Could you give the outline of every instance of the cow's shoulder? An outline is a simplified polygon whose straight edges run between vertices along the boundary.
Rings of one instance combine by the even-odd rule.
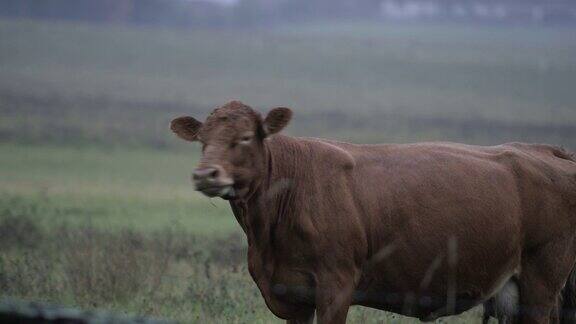
[[[357,162],[358,154],[354,148],[355,144],[353,144],[331,140],[315,138],[299,138],[300,143],[304,146],[309,153],[312,160],[324,167],[329,167],[333,169],[351,170],[355,168]]]

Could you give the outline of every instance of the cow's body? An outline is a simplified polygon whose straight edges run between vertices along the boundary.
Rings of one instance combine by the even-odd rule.
[[[502,296],[498,291],[513,276],[520,297],[517,315],[523,323],[545,323],[567,317],[554,312],[561,310],[573,317],[568,322],[576,322],[576,312],[568,307],[576,304],[576,278],[573,268],[576,258],[576,157],[561,148],[545,145],[514,144],[486,147],[447,143],[428,143],[401,145],[358,145],[325,140],[276,135],[290,122],[291,110],[283,107],[272,109],[265,118],[245,104],[235,101],[213,111],[204,123],[188,116],[173,119],[170,127],[182,139],[202,142],[204,154],[192,176],[196,188],[207,196],[227,199],[248,238],[248,260],[250,272],[273,313],[294,323],[309,322],[316,311],[319,323],[345,323],[349,305],[358,304],[426,319],[458,313],[489,300],[488,314],[497,309]]]
[[[246,232],[249,244],[249,268],[269,307],[279,317],[292,318],[306,306],[315,306],[317,289],[354,290],[352,303],[428,319],[463,311],[488,299],[514,274],[521,274],[525,252],[565,237],[572,243],[576,230],[576,163],[561,149],[543,145],[510,144],[492,147],[471,146],[448,143],[432,143],[401,145],[358,145],[315,139],[300,139],[276,135],[266,143],[268,154],[268,175],[248,202],[230,202],[236,215]],[[558,243],[566,247],[567,258],[574,259],[574,253],[570,243]]]

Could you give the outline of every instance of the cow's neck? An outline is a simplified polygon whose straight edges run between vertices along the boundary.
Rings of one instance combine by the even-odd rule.
[[[298,183],[303,177],[302,168],[298,166],[305,157],[303,150],[297,139],[286,136],[277,136],[266,142],[264,147],[265,153],[264,172],[259,180],[254,182],[247,199],[230,201],[232,210],[247,236],[249,246],[257,245],[263,247],[271,246],[274,242],[274,232],[276,225],[286,217],[290,217],[289,212],[293,210],[291,204],[297,194]]]

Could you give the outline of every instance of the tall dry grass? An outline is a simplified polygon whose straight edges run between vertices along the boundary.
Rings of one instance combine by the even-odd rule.
[[[102,308],[125,312],[189,320],[193,318],[209,322],[224,318],[230,319],[249,316],[261,316],[265,312],[263,302],[247,273],[245,262],[245,247],[241,237],[234,235],[222,238],[209,239],[192,235],[173,227],[151,232],[138,232],[126,229],[107,231],[88,224],[82,227],[63,225],[48,227],[40,226],[25,215],[0,215],[0,289],[3,296],[62,304],[84,308]]]

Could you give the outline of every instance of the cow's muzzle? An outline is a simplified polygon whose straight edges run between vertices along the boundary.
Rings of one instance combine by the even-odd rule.
[[[227,176],[223,168],[217,165],[213,165],[211,166],[203,167],[195,169],[192,176],[193,181],[197,190],[209,197],[221,197],[227,199],[233,198],[235,194],[233,186],[234,182],[231,178]]]

